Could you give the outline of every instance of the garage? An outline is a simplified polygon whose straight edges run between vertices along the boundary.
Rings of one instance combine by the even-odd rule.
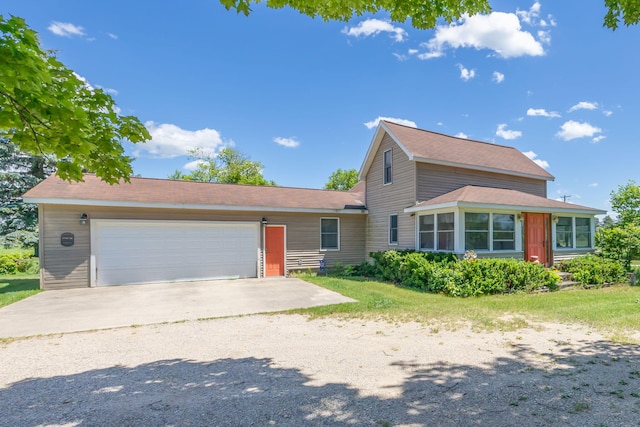
[[[169,221],[121,220],[96,220],[91,221],[91,286],[103,286],[232,278],[258,277],[259,222]]]

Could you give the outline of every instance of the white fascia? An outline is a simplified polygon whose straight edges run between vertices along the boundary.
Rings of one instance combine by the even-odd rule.
[[[368,210],[364,209],[340,209],[318,208],[292,208],[261,206],[240,206],[218,205],[182,204],[117,201],[90,200],[80,199],[31,198],[25,198],[24,201],[28,203],[39,204],[70,205],[88,206],[111,207],[148,208],[171,209],[206,210],[233,211],[262,212],[282,212],[301,213],[364,214],[368,214]]]

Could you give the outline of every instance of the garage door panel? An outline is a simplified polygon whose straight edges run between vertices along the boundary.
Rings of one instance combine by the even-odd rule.
[[[257,267],[259,236],[259,225],[254,223],[159,221],[95,221],[93,244],[96,268],[96,285],[101,286],[111,285],[240,277],[257,277]]]

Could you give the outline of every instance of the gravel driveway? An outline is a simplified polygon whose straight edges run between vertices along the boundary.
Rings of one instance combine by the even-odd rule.
[[[0,344],[0,425],[5,426],[254,426],[349,425],[394,426],[472,425],[495,426],[627,426],[640,425],[640,346],[618,346],[591,332],[581,328],[547,324],[511,332],[477,333],[463,327],[453,332],[427,325],[327,319],[312,320],[296,315],[256,316],[134,327],[27,339]]]

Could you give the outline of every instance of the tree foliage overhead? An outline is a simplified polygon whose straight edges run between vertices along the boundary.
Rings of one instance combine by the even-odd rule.
[[[222,149],[216,154],[206,151],[201,148],[197,148],[189,151],[191,157],[196,163],[196,169],[189,174],[185,174],[177,170],[169,176],[170,179],[187,180],[203,182],[226,183],[265,186],[276,186],[277,184],[273,181],[266,180],[263,176],[262,172],[265,166],[260,162],[250,160],[247,156],[232,148],[227,147]]]
[[[339,168],[331,174],[327,182],[324,187],[325,189],[332,190],[347,191],[354,187],[358,182],[358,171],[354,168],[347,170],[343,170]]]
[[[30,246],[37,243],[38,214],[36,205],[24,203],[22,195],[48,176],[55,172],[55,162],[48,159],[19,151],[16,146],[7,139],[0,138],[0,235],[4,246]]]
[[[347,21],[356,16],[361,16],[366,13],[376,13],[384,10],[388,12],[392,21],[402,23],[409,19],[413,27],[420,29],[435,28],[438,19],[443,19],[449,23],[459,19],[465,14],[472,15],[480,13],[489,13],[491,9],[490,0],[337,0],[266,0],[267,7],[276,9],[288,6],[311,18],[319,17],[326,21],[332,20]],[[627,26],[637,24],[640,19],[640,0],[604,0],[607,11],[603,25],[608,28],[615,30],[621,23]],[[233,9],[245,15],[250,15],[252,3],[259,3],[263,0],[220,0],[221,4],[228,10]]]
[[[6,19],[0,14],[0,137],[9,139],[19,150],[38,156],[59,159],[57,173],[62,179],[81,181],[83,170],[91,171],[106,182],[115,183],[123,179],[128,180],[132,173],[131,160],[124,152],[121,141],[128,140],[134,143],[143,142],[151,138],[145,127],[136,117],[118,115],[114,100],[102,90],[94,88],[56,59],[55,55],[42,49],[36,32],[30,29],[21,18],[13,17]]]

